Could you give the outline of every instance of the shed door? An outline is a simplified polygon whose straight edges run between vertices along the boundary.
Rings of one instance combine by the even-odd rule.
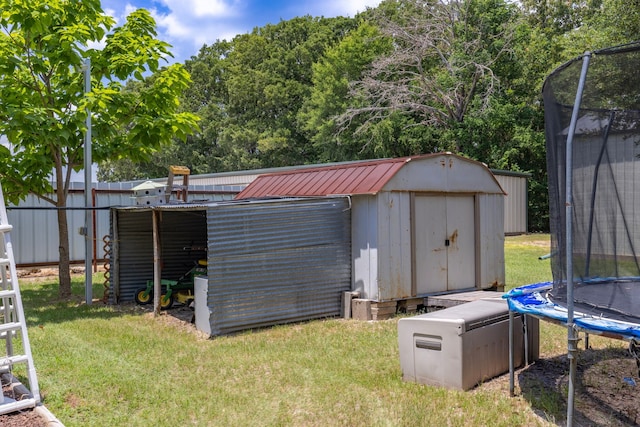
[[[416,195],[414,202],[414,262],[416,289],[417,295],[429,293],[464,289],[475,287],[475,205],[473,196],[434,196]]]

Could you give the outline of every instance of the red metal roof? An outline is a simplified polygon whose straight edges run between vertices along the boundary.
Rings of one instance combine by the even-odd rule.
[[[377,194],[384,186],[412,157],[399,158],[375,160],[362,162],[357,162],[277,173],[260,175],[240,193],[235,198],[240,199],[275,196],[317,196],[367,194]],[[426,157],[431,155],[417,157]]]

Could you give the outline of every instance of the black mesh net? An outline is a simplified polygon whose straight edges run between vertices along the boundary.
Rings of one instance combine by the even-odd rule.
[[[576,311],[640,324],[640,181],[640,42],[630,44],[593,52],[590,59],[572,144],[572,182],[573,214],[572,222],[574,301]],[[584,60],[580,57],[555,70],[546,80],[543,90],[545,114],[550,207],[551,259],[554,287],[551,295],[555,302],[566,304],[566,164],[566,149],[574,103]]]

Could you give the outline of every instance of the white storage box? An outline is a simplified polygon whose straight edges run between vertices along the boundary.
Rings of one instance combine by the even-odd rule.
[[[398,335],[401,366],[404,380],[465,390],[472,388],[480,382],[509,371],[509,313],[506,301],[500,298],[488,298],[413,317],[403,318],[398,321]],[[514,320],[514,366],[520,366],[524,361],[523,317],[517,314]],[[539,320],[530,317],[526,320],[528,325],[529,361],[536,360],[539,356]]]

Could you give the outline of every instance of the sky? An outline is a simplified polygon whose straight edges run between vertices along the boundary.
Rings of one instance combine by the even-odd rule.
[[[158,33],[158,38],[172,45],[173,62],[182,62],[196,55],[203,45],[210,45],[219,40],[230,40],[237,35],[251,32],[255,28],[306,15],[317,17],[353,16],[369,7],[376,7],[382,0],[102,0],[101,4],[104,12],[114,17],[119,24],[123,23],[126,17],[131,11],[141,8],[149,10],[156,21]]]

